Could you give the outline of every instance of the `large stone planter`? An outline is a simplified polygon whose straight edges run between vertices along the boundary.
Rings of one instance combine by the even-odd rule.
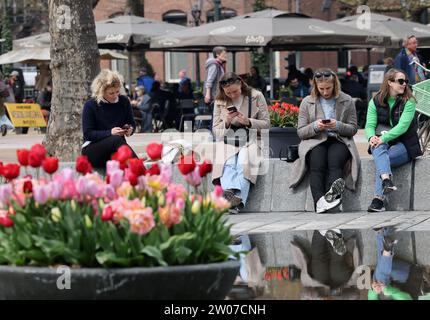
[[[218,263],[197,265],[145,268],[125,268],[111,269],[93,268],[70,269],[70,289],[58,289],[57,282],[64,284],[65,272],[57,273],[57,268],[33,267],[22,267],[0,266],[0,299],[224,299],[231,289],[239,270],[240,265],[238,260]]]
[[[276,127],[272,127],[269,131],[269,142],[270,158],[277,158],[286,156],[288,146],[298,144],[300,140],[297,134],[297,129],[293,127],[282,128]]]

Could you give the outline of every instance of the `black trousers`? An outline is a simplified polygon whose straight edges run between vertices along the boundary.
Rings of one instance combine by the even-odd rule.
[[[343,170],[346,163],[351,157],[351,155],[346,145],[334,137],[329,137],[327,141],[317,146],[309,152],[308,163],[310,171],[310,187],[315,204],[328,190],[333,182],[337,179],[343,177]]]
[[[124,145],[128,145],[125,138],[126,137],[113,135],[111,136],[96,142],[93,142],[84,148],[82,150],[82,155],[86,155],[94,168],[98,168],[105,169],[107,161],[111,160],[111,156],[117,151],[120,146]],[[138,158],[136,154],[130,146],[129,146],[133,154],[133,158]]]
[[[311,268],[310,270],[313,278],[333,289],[337,288],[348,282],[354,269],[346,264],[345,255],[341,256],[335,253],[331,245],[325,237],[321,235],[319,231],[314,230],[311,246]]]

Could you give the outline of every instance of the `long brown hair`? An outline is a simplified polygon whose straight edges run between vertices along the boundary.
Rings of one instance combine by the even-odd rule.
[[[376,97],[379,105],[386,107],[388,106],[386,102],[386,101],[390,95],[390,90],[389,81],[394,81],[397,73],[400,73],[404,75],[406,80],[407,79],[408,79],[407,75],[404,71],[397,69],[392,68],[385,74],[383,83],[382,84],[379,91],[377,92]],[[412,91],[408,85],[407,84],[405,90],[401,98],[402,98],[402,102],[405,103],[412,98],[416,101],[415,97],[413,95]]]
[[[317,83],[325,82],[329,82],[333,84],[333,97],[338,98],[340,94],[341,90],[341,85],[338,76],[331,69],[325,68],[321,68],[315,71],[314,76],[312,80],[312,86],[311,95],[313,98],[317,98],[321,95],[317,87]],[[329,74],[332,76],[326,77],[324,76],[318,79],[315,75],[318,75],[319,73],[324,74]]]
[[[245,83],[241,77],[232,72],[227,72],[220,78],[218,84],[217,83],[218,88],[218,92],[216,98],[216,100],[225,101],[223,102],[230,101],[232,100],[226,95],[224,91],[224,87],[230,86],[228,85],[227,85],[223,87],[221,84],[223,81],[227,81],[229,80],[233,81],[230,85],[232,84],[241,83],[241,93],[243,96],[247,96],[251,95],[251,87],[250,87]]]

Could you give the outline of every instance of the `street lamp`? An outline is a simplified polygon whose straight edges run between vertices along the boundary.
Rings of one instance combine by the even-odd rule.
[[[198,4],[194,4],[192,8],[191,13],[193,17],[195,26],[200,26],[201,10]],[[196,89],[200,89],[200,63],[199,54],[198,51],[195,55],[196,67]]]

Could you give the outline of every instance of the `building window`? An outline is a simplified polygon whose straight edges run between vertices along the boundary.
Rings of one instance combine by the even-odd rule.
[[[178,82],[179,80],[178,74],[181,69],[188,69],[188,54],[180,52],[167,52],[164,54],[165,58],[165,78],[167,82]],[[172,10],[163,14],[163,21],[180,25],[187,26],[187,15],[185,12],[177,10]]]
[[[226,8],[223,8],[221,9],[220,20],[228,19],[237,16],[237,14],[235,10]],[[211,10],[207,12],[207,22],[214,22],[214,10]]]

